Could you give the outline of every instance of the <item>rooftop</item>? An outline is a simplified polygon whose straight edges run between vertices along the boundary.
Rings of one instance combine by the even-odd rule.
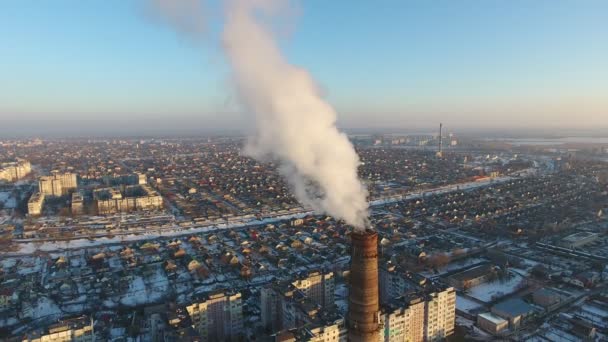
[[[504,319],[490,312],[485,312],[487,313],[482,313],[478,315],[478,316],[483,318],[497,325],[506,323],[508,322]]]
[[[511,316],[518,316],[530,313],[533,309],[531,305],[528,304],[522,300],[518,298],[512,298],[494,305],[493,308],[502,312],[504,312]]]

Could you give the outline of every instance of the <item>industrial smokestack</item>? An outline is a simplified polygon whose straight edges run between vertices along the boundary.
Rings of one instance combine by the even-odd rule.
[[[377,244],[378,236],[377,232],[370,230],[363,231],[353,231],[351,235],[352,246],[351,257],[350,282],[348,319],[348,331],[349,341],[354,342],[366,342],[370,341],[377,342],[379,337],[379,301],[378,278],[378,246]]]
[[[442,156],[442,123],[440,123],[439,130],[439,142],[437,156],[441,158]]]

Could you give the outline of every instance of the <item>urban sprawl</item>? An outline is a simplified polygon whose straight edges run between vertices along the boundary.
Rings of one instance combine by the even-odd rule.
[[[359,328],[349,323],[349,292],[352,286],[351,267],[352,226],[299,204],[272,162],[262,163],[241,154],[244,140],[234,137],[207,138],[162,138],[30,139],[0,141],[0,340],[18,341],[347,341],[348,329]],[[437,135],[358,135],[350,137],[361,160],[359,176],[369,190],[370,226],[377,234],[379,311],[376,320],[379,341],[606,341],[608,332],[608,145],[574,144],[526,144],[503,140],[470,138],[441,133]]]

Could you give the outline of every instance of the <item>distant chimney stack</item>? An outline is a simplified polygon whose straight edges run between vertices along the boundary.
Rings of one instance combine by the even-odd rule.
[[[443,156],[442,151],[442,123],[440,123],[439,130],[439,143],[438,148],[437,157],[441,158]]]

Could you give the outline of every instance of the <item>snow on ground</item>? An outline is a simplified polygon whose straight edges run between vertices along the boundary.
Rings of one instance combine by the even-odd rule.
[[[164,297],[168,290],[169,284],[168,279],[160,267],[156,272],[150,276],[145,278],[141,276],[134,276],[131,282],[130,282],[128,290],[122,296],[120,301],[123,305],[134,306],[156,302]]]
[[[560,329],[551,329],[550,331],[546,332],[543,336],[549,340],[552,341],[581,341],[581,339],[564,331]]]
[[[16,324],[19,322],[16,317],[6,317],[4,318],[0,318],[0,328],[11,326]]]
[[[26,275],[35,273],[39,273],[42,269],[44,262],[40,257],[36,257],[38,258],[23,260],[25,261],[16,268],[18,268],[17,273],[20,275]]]
[[[17,259],[11,258],[7,258],[9,259],[4,259],[0,260],[0,264],[3,269],[7,269],[12,267],[15,266]]]
[[[174,237],[212,231],[263,225],[269,224],[296,218],[303,218],[315,213],[311,211],[308,211],[299,213],[283,215],[259,220],[251,220],[244,222],[225,223],[200,227],[194,227],[186,229],[176,226],[171,229],[161,231],[155,230],[125,235],[120,235],[112,237],[99,237],[93,240],[87,238],[64,241],[50,241],[22,242],[18,244],[19,249],[18,251],[6,253],[6,255],[17,255],[31,254],[38,250],[48,252],[69,249],[77,249],[110,244],[116,244],[144,240],[151,240],[166,237]]]
[[[473,321],[460,316],[456,316],[456,325],[469,327],[470,328],[474,326],[475,324],[475,322]]]
[[[605,310],[600,307],[590,304],[586,304],[581,307],[582,311],[583,310],[593,314],[597,316],[599,316],[605,319],[608,318],[608,311]]]
[[[59,307],[55,303],[55,302],[50,299],[46,297],[40,297],[36,303],[32,307],[30,312],[28,316],[32,318],[32,319],[49,318],[56,315],[58,316],[62,314],[62,312]]]
[[[120,302],[125,305],[134,306],[143,304],[147,302],[147,292],[146,285],[143,278],[139,276],[135,276],[129,285],[129,289],[123,296]]]
[[[489,302],[495,299],[506,295],[512,293],[516,291],[517,287],[523,280],[522,276],[517,274],[511,273],[511,278],[507,280],[503,281],[497,280],[493,282],[485,283],[477,286],[470,289],[468,295],[484,302]]]
[[[0,192],[0,202],[4,203],[4,208],[11,209],[16,208],[17,204],[17,202],[15,198],[11,196],[11,192]]]
[[[215,223],[203,226],[195,226],[188,228],[179,227],[177,225],[169,229],[155,230],[126,235],[115,236],[111,238],[105,237],[101,237],[91,240],[85,238],[66,241],[53,241],[23,242],[19,243],[19,250],[14,252],[6,253],[6,255],[17,255],[31,254],[38,250],[48,252],[67,249],[76,249],[109,244],[117,244],[134,241],[156,239],[164,237],[174,237],[212,231],[270,224],[276,223],[282,221],[297,218],[303,218],[310,215],[314,215],[316,212],[309,210],[301,211],[274,216],[262,219],[242,219],[237,221],[225,223]],[[370,201],[370,206],[375,206],[387,204],[410,199],[419,198],[423,195],[440,194],[458,190],[466,190],[508,181],[514,178],[506,176],[497,178],[487,181],[478,181],[466,183],[449,185],[425,191],[414,192],[408,195]]]
[[[468,312],[472,311],[479,308],[483,307],[483,304],[477,302],[468,298],[464,297],[460,295],[457,295],[456,300],[456,308],[461,311]]]

